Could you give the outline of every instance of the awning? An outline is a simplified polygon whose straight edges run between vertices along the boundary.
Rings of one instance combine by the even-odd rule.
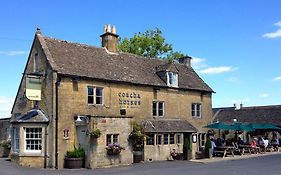
[[[181,119],[148,119],[150,120],[145,120],[142,122],[143,128],[145,133],[180,133],[189,132],[193,133],[199,131],[195,127],[185,120]]]

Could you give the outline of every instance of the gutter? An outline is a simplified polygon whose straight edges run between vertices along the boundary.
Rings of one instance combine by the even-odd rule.
[[[61,79],[58,77],[57,76],[57,80],[55,84],[55,109],[56,113],[55,118],[55,168],[58,169],[58,110],[59,112],[58,105],[58,90],[60,83]]]

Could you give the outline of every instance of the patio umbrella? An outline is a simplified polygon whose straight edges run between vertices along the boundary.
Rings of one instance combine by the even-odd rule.
[[[255,129],[266,129],[271,130],[269,129],[276,130],[281,130],[281,128],[275,125],[271,124],[254,124],[252,123],[247,125]]]
[[[225,124],[222,122],[215,122],[217,123],[212,123],[205,126],[203,127],[205,128],[220,129],[229,130],[230,126],[230,125]]]
[[[249,132],[250,131],[255,131],[255,130],[252,126],[240,123],[235,123],[230,125],[229,126],[229,130],[234,130],[245,131]]]

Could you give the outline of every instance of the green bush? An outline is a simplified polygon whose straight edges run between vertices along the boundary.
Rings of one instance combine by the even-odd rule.
[[[11,149],[11,140],[5,140],[0,143],[0,144],[3,148],[7,149]]]
[[[212,148],[212,144],[210,139],[208,138],[205,144],[205,149],[211,149]]]
[[[83,148],[79,147],[78,150],[75,146],[74,150],[71,151],[67,151],[66,153],[66,157],[69,158],[84,158],[85,156],[85,152]]]
[[[144,140],[146,136],[143,131],[142,125],[139,124],[135,122],[132,123],[133,127],[133,131],[132,131],[129,136],[129,140],[133,147],[133,150],[136,151],[142,151],[144,146]]]

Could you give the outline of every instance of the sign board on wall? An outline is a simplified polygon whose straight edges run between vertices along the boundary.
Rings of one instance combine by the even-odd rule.
[[[34,100],[38,101],[41,100],[41,78],[40,76],[28,75],[26,77],[26,97],[30,100]]]
[[[139,108],[141,104],[141,97],[139,93],[135,92],[120,92],[118,93],[119,101],[120,108]]]

